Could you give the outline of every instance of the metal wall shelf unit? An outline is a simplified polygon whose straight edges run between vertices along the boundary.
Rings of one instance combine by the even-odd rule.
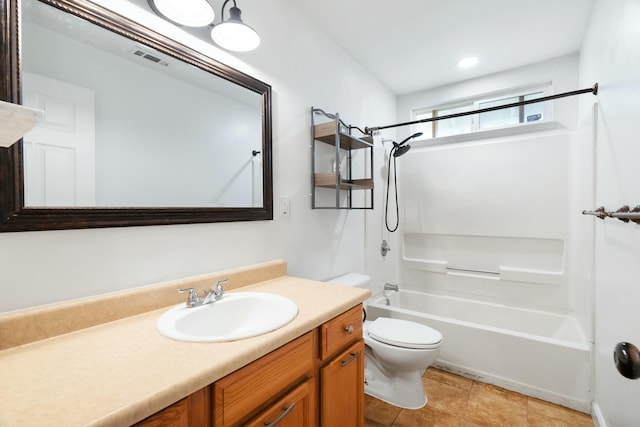
[[[373,137],[363,133],[357,127],[346,124],[340,118],[338,113],[328,113],[318,108],[311,107],[311,114],[311,146],[312,176],[311,185],[312,209],[373,209],[373,194],[374,182],[372,174],[373,168]],[[335,157],[331,156],[335,169],[329,172],[317,171],[316,165],[318,158],[317,151],[320,145],[318,141],[335,148]],[[316,192],[319,189],[331,189],[335,191],[335,203],[331,205],[320,206]],[[354,152],[365,150],[362,173],[354,173]],[[354,205],[354,190],[370,191],[369,197],[364,196],[362,205]],[[355,131],[363,135],[357,137],[351,133]],[[316,123],[322,118],[326,120],[321,123]],[[346,158],[341,162],[342,154]],[[340,202],[346,196],[345,203]],[[344,168],[340,164],[344,162]],[[369,167],[367,172],[367,163]]]

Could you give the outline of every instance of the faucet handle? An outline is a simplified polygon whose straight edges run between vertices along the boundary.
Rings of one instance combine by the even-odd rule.
[[[212,289],[216,296],[222,296],[225,291],[223,284],[225,284],[230,280],[228,279],[222,279],[224,280],[217,281],[215,287],[215,289]]]
[[[225,290],[223,286],[224,283],[228,282],[228,278],[223,280],[217,281],[215,285],[211,287],[211,289],[205,292],[205,296],[201,302],[201,304],[208,304],[216,301],[223,296]]]
[[[180,293],[189,293],[186,303],[188,307],[192,307],[197,304],[200,303],[200,299],[198,295],[196,290],[193,288],[186,288],[184,289],[178,289],[179,294]]]

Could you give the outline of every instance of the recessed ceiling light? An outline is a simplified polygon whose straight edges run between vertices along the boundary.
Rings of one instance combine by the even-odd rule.
[[[467,68],[475,66],[478,62],[478,58],[476,57],[468,57],[461,59],[458,63],[458,67],[463,68]]]

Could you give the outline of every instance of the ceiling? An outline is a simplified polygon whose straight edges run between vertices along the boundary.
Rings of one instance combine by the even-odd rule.
[[[368,0],[294,0],[295,4],[317,27],[396,94],[399,95],[477,77],[576,52],[580,50],[594,0],[398,0],[394,1]],[[471,69],[459,69],[456,62],[467,56],[479,57],[479,63]]]

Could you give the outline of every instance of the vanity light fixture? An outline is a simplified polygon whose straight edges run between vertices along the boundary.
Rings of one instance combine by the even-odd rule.
[[[201,27],[209,25],[213,22],[215,15],[213,7],[209,4],[207,0],[148,0],[148,4],[154,12],[163,18],[177,25],[191,27]]]
[[[241,10],[237,7],[236,0],[229,0],[225,0],[221,9],[221,23],[213,24],[215,16],[213,7],[208,0],[147,0],[150,7],[157,15],[177,25],[187,27],[203,27],[210,26],[211,30],[211,37],[216,44],[225,49],[240,52],[245,52],[255,49],[260,43],[260,37],[254,29],[244,23],[241,18]],[[231,1],[233,2],[233,6],[229,8],[229,18],[225,20],[224,13],[226,6]]]
[[[254,29],[244,23],[241,18],[241,10],[238,8],[235,0],[225,0],[221,9],[221,16],[222,22],[214,26],[211,32],[211,36],[215,43],[224,48],[232,51],[245,52],[257,48],[260,43],[260,37]],[[233,6],[229,10],[230,17],[225,22],[224,17],[224,10],[229,1],[233,1]]]

